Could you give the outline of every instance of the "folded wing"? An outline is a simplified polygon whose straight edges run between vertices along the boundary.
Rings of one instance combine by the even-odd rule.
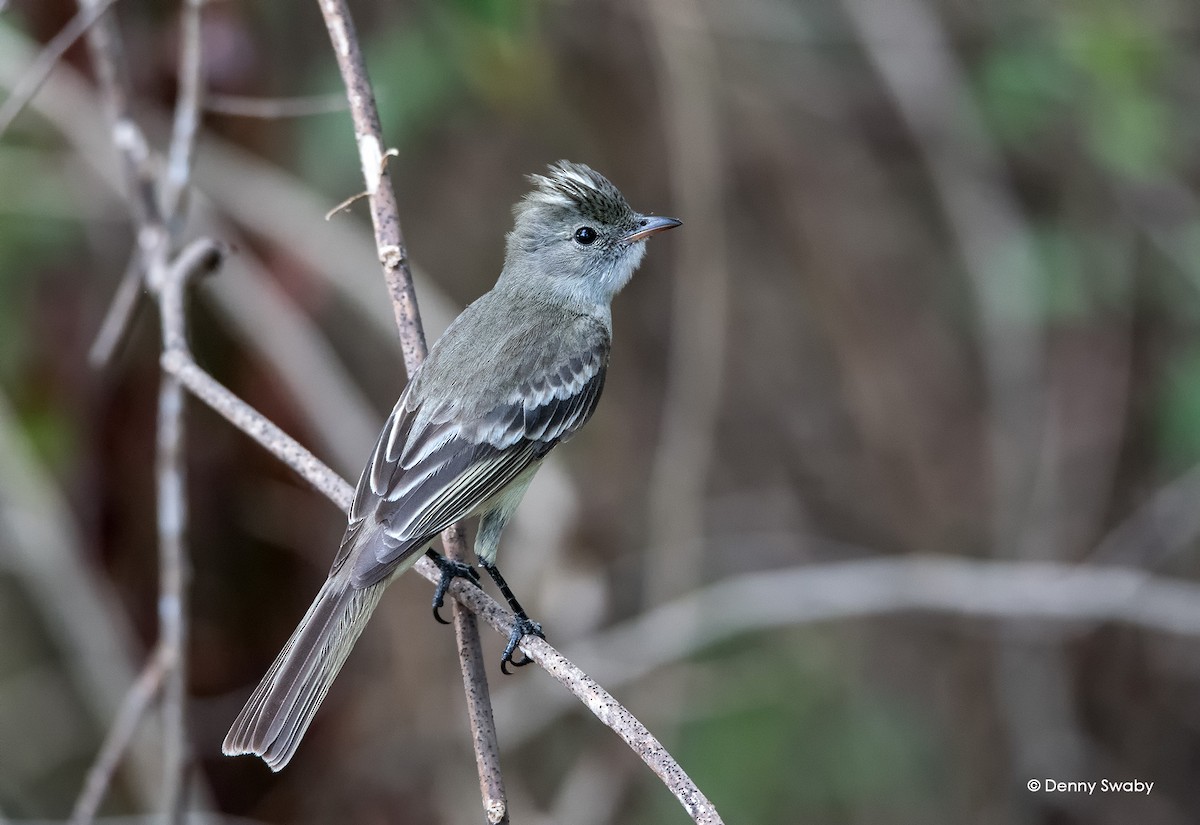
[[[397,404],[382,432],[356,492],[348,530],[333,566],[335,571],[354,555],[351,582],[357,588],[380,582],[408,555],[423,548],[430,539],[456,522],[474,513],[556,445],[574,434],[591,417],[601,393],[607,365],[608,335],[602,330],[575,352],[547,363],[543,353],[522,382],[482,411],[469,409],[456,400],[412,397],[413,382]],[[371,521],[381,524],[380,538],[356,555],[357,537]]]

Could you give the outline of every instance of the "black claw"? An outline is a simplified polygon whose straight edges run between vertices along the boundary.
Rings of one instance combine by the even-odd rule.
[[[514,660],[513,655],[522,639],[527,635],[531,635],[546,639],[540,623],[532,621],[523,613],[514,616],[514,625],[501,660],[501,671],[506,675],[513,675],[508,668],[510,664],[514,667],[524,667],[533,661],[527,656],[520,660]]]
[[[433,616],[437,622],[446,625],[451,623],[440,616],[439,609],[444,605],[444,597],[453,579],[458,578],[464,578],[469,580],[477,586],[481,583],[479,575],[475,568],[463,562],[449,559],[431,550],[426,553],[440,570],[441,575],[432,600],[432,610]]]

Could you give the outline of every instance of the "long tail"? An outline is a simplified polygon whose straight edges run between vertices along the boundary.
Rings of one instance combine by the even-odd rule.
[[[223,743],[223,753],[227,755],[253,754],[262,757],[273,771],[279,771],[291,760],[314,715],[377,604],[388,580],[358,590],[340,576],[331,576],[324,585],[294,633],[233,724]]]

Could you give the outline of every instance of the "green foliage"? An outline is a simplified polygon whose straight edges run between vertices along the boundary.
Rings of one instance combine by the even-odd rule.
[[[63,176],[59,154],[10,146],[0,149],[0,192],[6,193],[9,213],[0,213],[0,384],[21,387],[28,379],[29,363],[36,353],[50,361],[60,343],[49,339],[39,325],[42,316],[36,310],[46,271],[69,268],[79,270],[80,226],[67,218],[76,208],[76,194]],[[52,467],[60,467],[71,453],[74,435],[67,410],[37,398],[30,402],[19,390],[13,394],[24,430],[37,453]]]
[[[1200,462],[1200,346],[1192,346],[1175,357],[1164,384],[1158,406],[1158,447],[1167,464],[1176,471]]]
[[[1073,78],[1069,67],[1045,40],[1023,40],[999,41],[981,64],[978,95],[993,131],[1003,142],[1016,147],[1029,146],[1053,126],[1063,107],[1069,105]]]
[[[723,675],[715,694],[706,697],[702,707],[693,707],[677,741],[668,746],[729,822],[781,823],[824,820],[842,810],[879,808],[897,812],[924,810],[937,798],[936,777],[942,773],[927,722],[891,698],[855,684],[832,649],[816,634],[789,641],[774,639],[740,642],[736,648],[717,653],[708,663]],[[660,823],[683,821],[673,800],[657,794],[642,821]]]
[[[1134,179],[1153,179],[1161,174],[1169,159],[1174,115],[1161,87],[1170,67],[1166,41],[1135,8],[1112,2],[1099,2],[1074,7],[1059,14],[1057,26],[1034,37],[998,38],[982,61],[978,73],[979,99],[995,135],[1016,149],[1038,151],[1038,141],[1053,131],[1072,132],[1097,164],[1111,173]]]
[[[383,132],[390,145],[402,150],[435,126],[445,126],[447,113],[464,110],[470,102],[506,107],[521,106],[542,96],[549,75],[535,26],[534,4],[527,2],[502,2],[498,0],[460,0],[447,4],[431,4],[424,15],[400,28],[364,35],[368,66],[375,83]],[[300,154],[306,177],[314,180],[331,194],[345,193],[361,175],[351,133],[343,118],[315,118],[305,127]],[[340,82],[335,66],[326,63],[311,86],[322,89],[338,88]]]
[[[1163,53],[1163,39],[1150,30],[1145,18],[1133,9],[1111,3],[1099,3],[1089,15],[1080,17],[1075,25],[1064,27],[1061,45],[1074,66],[1088,81],[1084,111],[1086,140],[1097,161],[1113,171],[1134,178],[1149,178],[1161,173],[1170,141],[1171,119],[1170,110],[1159,89],[1159,78],[1167,62]]]
[[[45,268],[63,264],[74,247],[69,240],[75,237],[77,228],[66,222],[49,220],[42,217],[0,214],[0,377],[11,380],[28,358],[30,350],[38,339],[37,330],[31,328],[33,317],[29,311],[34,299],[38,276]],[[14,191],[5,189],[0,182],[0,191]]]
[[[1130,298],[1131,284],[1128,268],[1130,260],[1127,238],[1117,236],[1105,236],[1098,233],[1083,233],[1048,221],[1036,234],[1037,253],[1043,272],[1042,297],[1044,314],[1047,321],[1083,321],[1110,312],[1124,312],[1122,308]]]

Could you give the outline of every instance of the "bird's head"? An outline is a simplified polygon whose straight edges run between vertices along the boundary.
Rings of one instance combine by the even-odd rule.
[[[530,175],[535,188],[514,207],[515,227],[508,235],[505,271],[501,279],[515,286],[553,293],[571,302],[607,307],[613,296],[627,283],[645,253],[645,240],[652,235],[681,224],[678,219],[640,214],[631,208],[621,192],[606,178],[585,165],[562,161],[551,166],[547,175]]]

